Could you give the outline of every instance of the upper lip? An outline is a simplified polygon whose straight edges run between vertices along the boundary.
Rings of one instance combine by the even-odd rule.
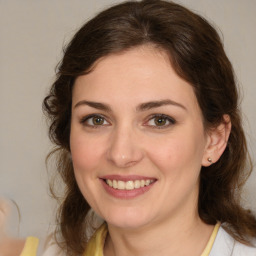
[[[100,178],[105,180],[109,179],[110,180],[114,180],[127,181],[144,180],[156,180],[156,178],[147,176],[133,175],[126,175],[128,176],[120,175],[104,175],[106,176],[101,176]]]

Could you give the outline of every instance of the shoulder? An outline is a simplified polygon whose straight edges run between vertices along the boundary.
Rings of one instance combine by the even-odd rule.
[[[220,227],[217,235],[212,248],[211,252],[209,256],[217,256],[221,255],[224,256],[256,256],[256,245],[254,242],[254,247],[245,245],[237,241],[224,230],[223,227]]]
[[[61,250],[56,244],[53,244],[47,248],[42,255],[43,256],[65,256],[65,255]]]
[[[48,236],[48,241],[46,243],[46,247],[42,255],[43,256],[64,256],[66,255],[57,244],[52,236],[50,236],[49,238]]]
[[[243,244],[236,241],[235,242],[234,248],[233,252],[235,252],[231,255],[236,256],[244,256],[242,255],[251,256],[256,256],[256,244],[254,240],[254,247],[250,246],[247,246]]]

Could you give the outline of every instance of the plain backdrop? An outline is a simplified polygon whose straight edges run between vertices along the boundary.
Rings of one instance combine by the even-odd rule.
[[[21,216],[19,236],[24,237],[31,235],[42,237],[54,226],[50,225],[54,219],[55,202],[50,199],[48,189],[48,181],[45,163],[45,157],[51,146],[47,136],[47,130],[41,107],[43,98],[54,79],[54,69],[62,55],[62,49],[79,27],[87,20],[104,8],[120,1],[99,0],[0,0],[0,137],[0,196],[15,200],[21,210]],[[256,88],[255,84],[256,62],[256,0],[180,0],[179,2],[191,8],[198,13],[203,15],[214,24],[222,35],[226,51],[234,66],[239,84],[243,87],[243,98],[242,107],[244,114],[244,123],[253,160],[255,163],[256,141],[256,120],[255,116],[256,104]],[[245,204],[256,210],[256,178],[255,171],[247,183],[244,195]],[[12,232],[17,234],[17,229],[12,226]]]

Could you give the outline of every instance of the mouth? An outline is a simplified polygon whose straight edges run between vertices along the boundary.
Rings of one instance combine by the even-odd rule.
[[[152,188],[157,181],[157,179],[150,177],[141,176],[133,175],[128,176],[112,175],[107,175],[109,176],[100,177],[100,179],[105,190],[108,194],[116,198],[121,199],[132,199],[142,195],[143,194],[152,189]]]
[[[130,180],[126,181],[113,179],[104,179],[104,182],[110,187],[119,190],[133,190],[142,188],[150,185],[155,181],[152,179],[144,179]]]

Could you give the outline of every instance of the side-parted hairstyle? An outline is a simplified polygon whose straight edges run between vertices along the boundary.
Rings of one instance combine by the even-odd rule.
[[[254,216],[240,205],[241,188],[250,174],[252,168],[247,150],[246,141],[242,126],[238,102],[238,92],[232,66],[224,51],[222,42],[217,32],[205,19],[176,3],[159,0],[144,0],[140,1],[130,1],[118,4],[100,13],[84,25],[75,35],[65,49],[63,58],[58,67],[56,79],[43,103],[43,109],[50,122],[49,137],[57,147],[52,153],[57,154],[57,167],[65,185],[65,193],[63,201],[59,209],[57,234],[63,239],[59,242],[70,255],[79,255],[83,253],[88,239],[85,232],[88,226],[86,216],[90,207],[80,192],[75,179],[72,161],[70,157],[70,133],[72,90],[75,81],[78,76],[89,73],[96,61],[105,56],[125,51],[141,45],[150,45],[164,51],[168,54],[172,67],[181,78],[190,83],[193,88],[202,112],[205,129],[210,129],[225,121],[222,115],[229,115],[232,125],[231,133],[226,148],[219,161],[208,167],[201,167],[198,207],[199,216],[205,223],[214,225],[218,221],[225,224],[226,229],[235,239],[248,244],[251,237],[256,236],[256,221]]]

